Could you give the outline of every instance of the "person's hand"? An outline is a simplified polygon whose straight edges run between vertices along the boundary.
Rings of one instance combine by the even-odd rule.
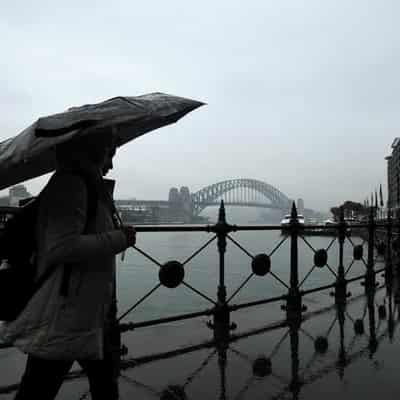
[[[127,247],[132,247],[135,245],[136,241],[136,231],[133,226],[122,226],[122,228],[121,228],[125,235],[127,240]]]

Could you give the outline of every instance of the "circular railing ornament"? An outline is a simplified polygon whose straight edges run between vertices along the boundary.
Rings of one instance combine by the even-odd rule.
[[[178,261],[169,261],[160,267],[159,273],[159,277],[160,283],[164,286],[168,288],[175,288],[181,284],[184,278],[185,271],[182,264]]]
[[[160,396],[160,400],[187,400],[187,396],[185,392],[183,387],[179,385],[169,385],[167,388],[162,391]]]
[[[324,267],[327,263],[328,259],[328,255],[326,250],[324,249],[320,249],[316,251],[314,255],[314,265],[320,268]]]
[[[327,338],[323,336],[318,336],[315,340],[314,345],[315,351],[320,354],[325,354],[327,351],[329,346]]]
[[[259,276],[263,276],[270,272],[271,268],[271,261],[270,257],[266,254],[264,253],[260,253],[254,257],[251,264],[252,270],[254,274]]]
[[[356,260],[361,260],[363,256],[363,246],[361,245],[355,245],[353,251],[353,258]]]
[[[265,357],[266,356],[261,356],[256,359],[253,363],[253,368],[252,368],[254,376],[262,378],[268,376],[272,373],[272,364],[270,359]]]
[[[363,320],[359,319],[357,319],[354,323],[354,330],[357,335],[363,335],[365,331],[364,326]]]

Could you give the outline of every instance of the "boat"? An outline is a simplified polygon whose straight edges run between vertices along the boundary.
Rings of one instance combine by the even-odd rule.
[[[290,225],[291,218],[291,214],[288,214],[284,216],[284,217],[281,221],[281,229],[282,233],[287,233],[288,229]],[[303,227],[304,227],[305,223],[305,219],[303,215],[302,214],[298,214],[297,216],[297,220],[300,226]]]

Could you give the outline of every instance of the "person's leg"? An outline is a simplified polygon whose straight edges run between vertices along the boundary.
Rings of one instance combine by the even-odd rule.
[[[34,400],[38,399],[43,400],[52,400],[56,397],[65,376],[69,371],[73,363],[72,361],[56,360],[48,360],[37,358],[32,356],[28,356],[25,371],[20,383],[18,391],[14,400]]]
[[[90,389],[92,400],[101,400],[105,399],[110,400],[119,400],[119,394],[118,381],[120,366],[120,350],[121,344],[120,337],[120,333],[117,322],[113,316],[116,310],[111,308],[110,312],[111,316],[110,321],[104,328],[103,348],[103,360],[78,360],[79,363],[85,371],[89,379]]]
[[[92,400],[101,400],[105,399],[110,400],[118,400],[119,396],[118,385],[118,378],[115,377],[113,365],[109,357],[102,360],[80,360],[79,363],[87,374],[90,386],[90,389]]]

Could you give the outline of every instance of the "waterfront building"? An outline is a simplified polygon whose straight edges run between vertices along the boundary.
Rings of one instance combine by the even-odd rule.
[[[180,195],[178,189],[179,188],[174,187],[170,189],[169,194],[168,201],[172,204],[173,204],[178,207],[180,202]]]
[[[388,193],[387,208],[395,208],[397,209],[400,205],[400,138],[398,137],[394,139],[394,140],[391,146],[392,150],[392,154],[385,158],[387,162],[387,181]]]
[[[297,207],[298,213],[304,215],[304,209],[305,211],[304,204],[304,200],[302,198],[298,198],[297,203]]]

